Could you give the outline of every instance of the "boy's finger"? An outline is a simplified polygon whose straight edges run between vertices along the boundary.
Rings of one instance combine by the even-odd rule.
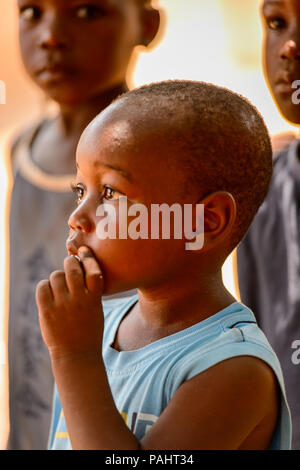
[[[82,247],[77,251],[83,265],[85,274],[85,284],[87,289],[91,292],[97,294],[102,294],[103,288],[103,275],[100,267],[98,263],[90,249],[86,247]]]
[[[38,283],[38,284],[36,288],[36,302],[39,309],[45,309],[49,308],[52,304],[54,299],[50,283],[48,280],[43,280]]]
[[[73,256],[70,256],[64,259],[64,265],[66,281],[69,290],[73,295],[85,289],[84,273],[80,261]]]
[[[65,276],[65,272],[63,271],[54,271],[50,276],[50,284],[52,291],[54,299],[54,300],[58,300],[59,298],[64,297],[68,295],[68,289]]]

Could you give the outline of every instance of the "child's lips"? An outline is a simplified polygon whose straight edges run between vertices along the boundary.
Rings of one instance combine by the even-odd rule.
[[[58,81],[69,78],[72,76],[72,71],[67,67],[61,64],[47,64],[38,70],[36,74],[39,78],[41,80],[46,82],[49,81]]]
[[[294,91],[290,82],[281,81],[276,84],[276,89],[278,93],[286,94],[290,94]]]
[[[300,74],[292,74],[288,72],[284,72],[278,79],[275,83],[275,85],[277,92],[285,94],[290,94],[294,92],[295,88],[294,89],[293,84],[296,80],[300,80]]]

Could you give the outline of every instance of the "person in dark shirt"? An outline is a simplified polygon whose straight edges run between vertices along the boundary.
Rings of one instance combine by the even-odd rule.
[[[300,140],[290,134],[286,139],[274,139],[274,172],[268,195],[255,218],[246,237],[238,248],[237,255],[238,278],[241,300],[254,311],[260,326],[265,333],[278,356],[282,366],[286,385],[288,401],[291,409],[293,428],[293,448],[300,450],[300,402],[299,398],[300,378],[300,371],[296,348],[300,343],[300,170]],[[281,115],[294,126],[300,126],[299,84],[300,72],[300,2],[296,0],[286,0],[276,1],[264,0],[261,12],[264,31],[264,71],[270,91]]]

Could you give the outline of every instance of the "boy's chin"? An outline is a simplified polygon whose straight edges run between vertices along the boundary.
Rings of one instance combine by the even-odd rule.
[[[282,111],[281,113],[283,117],[287,122],[293,126],[300,126],[300,109],[299,109],[296,111],[293,110],[288,113],[286,111]]]
[[[300,104],[293,104],[291,95],[284,100],[282,99],[277,99],[276,101],[277,107],[283,119],[293,126],[299,126],[300,124]]]
[[[88,92],[84,93],[79,93],[78,90],[74,89],[71,83],[66,81],[62,83],[50,83],[46,84],[44,83],[36,82],[37,85],[51,100],[59,105],[72,107],[77,106],[82,103],[88,100],[89,96]]]
[[[133,295],[136,291],[137,293],[137,288],[130,285],[125,285],[121,282],[104,282],[104,286],[103,295],[104,299],[106,297],[114,296],[118,295],[118,296],[122,297],[122,294],[124,294],[124,297],[129,295],[129,293]]]

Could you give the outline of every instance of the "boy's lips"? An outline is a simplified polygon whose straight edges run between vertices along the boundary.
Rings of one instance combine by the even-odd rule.
[[[291,74],[288,72],[286,72],[279,77],[275,83],[276,91],[280,93],[286,94],[290,94],[294,92],[295,91],[295,87],[293,87],[293,83],[300,79],[300,73],[298,74]]]
[[[38,78],[44,81],[59,80],[69,78],[73,75],[74,72],[68,67],[62,64],[47,64],[37,70],[36,75]]]

